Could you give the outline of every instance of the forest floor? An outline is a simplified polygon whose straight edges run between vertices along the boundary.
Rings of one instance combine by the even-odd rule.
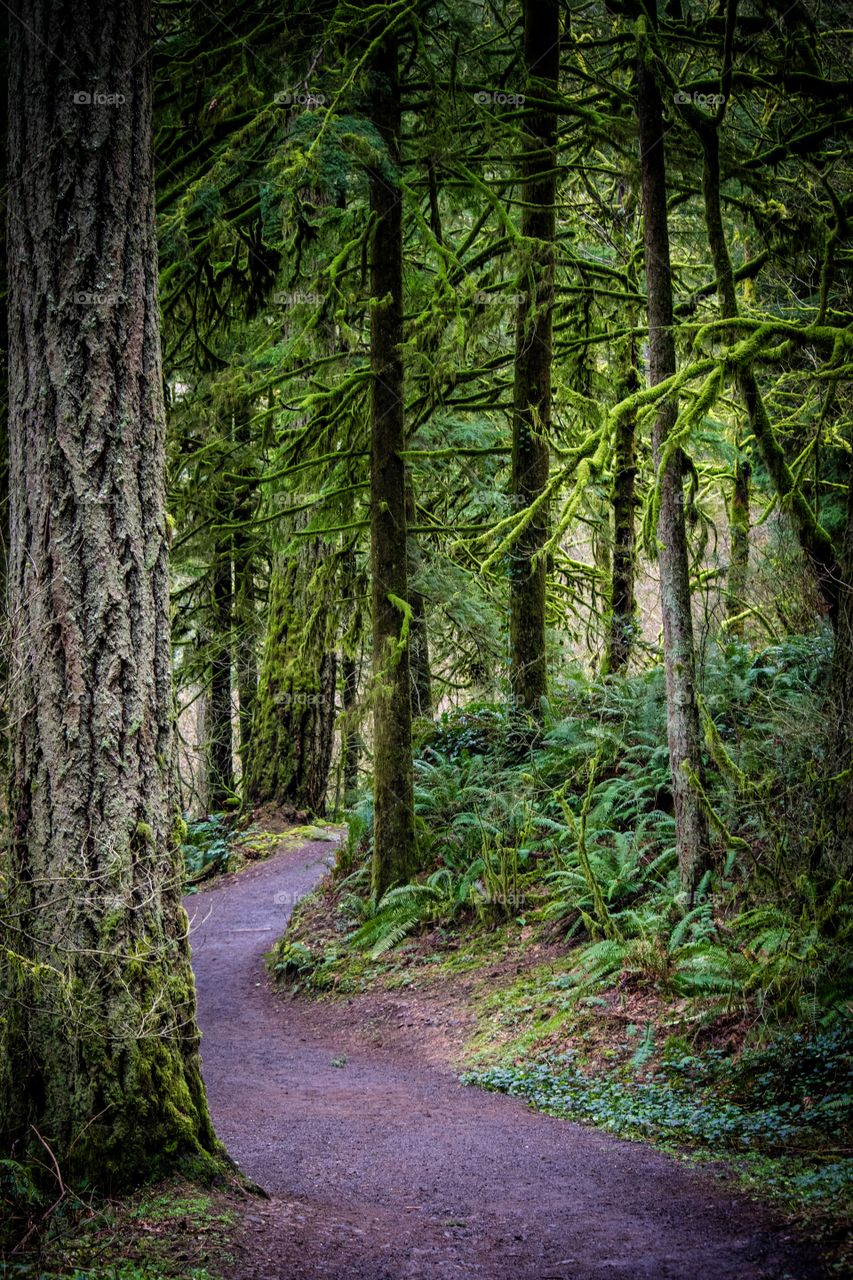
[[[825,1273],[816,1254],[783,1219],[715,1178],[714,1171],[570,1122],[531,1111],[522,1101],[460,1084],[457,1073],[461,1047],[471,1029],[463,982],[443,991],[376,991],[326,1002],[283,997],[273,989],[263,962],[295,905],[318,883],[333,858],[334,846],[327,839],[284,850],[187,898],[199,1000],[204,1075],[217,1132],[246,1175],[264,1187],[270,1197],[242,1204],[227,1232],[230,1260],[216,1268],[235,1280],[422,1280],[455,1275],[497,1280],[564,1280],[690,1277],[694,1280],[805,1280]]]

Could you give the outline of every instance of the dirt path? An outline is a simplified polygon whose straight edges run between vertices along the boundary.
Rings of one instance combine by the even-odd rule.
[[[764,1212],[720,1188],[709,1175],[638,1145],[529,1111],[522,1102],[460,1085],[450,1070],[418,1060],[417,1050],[376,1050],[354,1031],[343,1042],[338,1018],[324,1026],[323,1007],[283,1001],[269,989],[262,957],[280,934],[292,904],[318,881],[334,846],[317,842],[277,856],[188,899],[203,1041],[204,1074],[217,1131],[244,1171],[268,1190],[273,1199],[250,1205],[245,1238],[237,1242],[233,1276],[255,1280],[424,1280],[460,1276],[496,1280],[589,1280],[594,1277],[705,1280],[811,1280],[822,1273],[817,1261]]]

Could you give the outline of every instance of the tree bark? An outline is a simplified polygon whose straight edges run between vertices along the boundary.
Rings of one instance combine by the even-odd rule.
[[[635,483],[637,472],[635,445],[636,415],[632,413],[621,416],[617,424],[614,444],[613,515],[613,551],[611,576],[610,612],[605,660],[605,674],[622,673],[628,665],[636,629],[635,572]],[[627,356],[628,370],[623,386],[623,395],[631,395],[639,387],[633,339],[630,339]]]
[[[411,694],[413,715],[427,717],[432,715],[432,690],[429,649],[429,638],[425,598],[411,583],[419,569],[420,556],[416,538],[408,532],[408,555],[407,574],[409,581],[409,603],[411,607],[410,650],[410,664],[412,676],[412,689]],[[411,480],[407,479],[406,489],[407,497],[406,505],[407,529],[415,522],[415,499]]]
[[[322,558],[324,546],[318,537],[301,540],[298,548],[276,562],[271,582],[268,621],[255,708],[250,769],[246,791],[253,806],[268,803],[288,805],[320,815],[324,813],[332,751],[335,719],[336,661],[328,631],[329,612],[324,602],[316,599],[314,576]]]
[[[735,461],[734,482],[728,510],[730,547],[729,567],[726,585],[726,615],[732,622],[728,629],[732,635],[743,636],[744,628],[749,561],[751,466],[748,459],[739,454]]]
[[[209,626],[206,637],[209,665],[209,680],[203,720],[203,744],[206,769],[205,784],[205,803],[210,813],[224,808],[234,796],[232,699],[231,679],[232,673],[231,649],[232,631],[232,578],[231,539],[218,533],[214,543],[213,561],[210,570]],[[221,508],[220,517],[227,518],[225,510]]]
[[[512,495],[519,510],[526,510],[546,490],[549,472],[549,438],[551,419],[552,314],[554,279],[557,114],[554,110],[538,106],[528,108],[524,125],[521,232],[529,258],[516,323],[512,457]],[[510,678],[514,709],[540,719],[541,705],[547,690],[546,636],[546,565],[542,551],[548,535],[548,512],[544,505],[529,519],[513,549],[510,582]],[[529,92],[538,98],[557,91],[560,55],[560,6],[557,0],[524,0],[524,56]]]
[[[355,802],[357,793],[360,739],[354,721],[357,703],[358,679],[358,669],[356,661],[352,656],[344,654],[341,661],[342,671],[342,696],[345,730],[341,747],[343,755],[343,803],[345,808],[351,807]]]
[[[825,865],[836,876],[850,877],[853,866],[853,466],[848,471],[847,517],[841,552],[841,576],[835,632],[835,643],[829,707],[831,742],[827,804],[825,808],[824,832],[819,832],[815,847],[814,866]]]
[[[141,1182],[190,1154],[203,1157],[216,1148],[200,1076],[194,993],[170,800],[171,699],[163,396],[159,334],[148,57],[150,35],[148,1],[14,0],[10,36],[10,351],[12,688],[14,728],[7,902],[0,947],[5,1016],[0,1025],[0,1131],[4,1151],[44,1153],[36,1135],[51,1146],[66,1182],[113,1188]]]
[[[683,457],[680,451],[672,453],[660,471],[664,448],[677,418],[677,403],[670,397],[660,404],[653,429],[654,466],[659,469],[660,509],[658,524],[659,558],[667,700],[667,726],[676,826],[676,837],[681,884],[690,901],[709,862],[707,822],[696,790],[690,776],[702,780],[701,736],[695,682],[695,666],[688,556],[683,495]],[[676,355],[673,328],[672,282],[668,230],[663,118],[660,94],[643,40],[637,61],[637,91],[649,336],[649,379],[652,387],[676,373]]]
[[[255,511],[254,489],[251,483],[243,483],[236,489],[234,507],[235,528],[232,539],[232,554],[234,578],[233,619],[234,663],[238,696],[239,752],[244,796],[250,769],[251,736],[258,681],[258,625],[255,583],[256,546],[250,524]],[[233,437],[240,450],[237,456],[238,470],[244,475],[249,474],[253,463],[250,455],[251,433],[251,404],[244,401],[237,404],[234,415]]]
[[[397,38],[391,34],[383,40],[372,67],[373,119],[384,144],[386,165],[370,170],[371,214],[376,221],[371,250],[371,362],[373,373],[371,427],[371,549],[374,697],[374,834],[372,874],[374,893],[381,894],[392,884],[409,879],[416,867],[412,749],[411,684],[409,639],[411,612],[408,595],[404,415],[402,273],[402,194],[398,179],[401,128]]]

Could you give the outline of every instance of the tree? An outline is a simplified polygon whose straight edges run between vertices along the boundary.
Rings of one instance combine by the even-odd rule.
[[[236,461],[250,478],[235,485],[234,526],[232,537],[232,554],[234,581],[233,616],[233,635],[234,663],[238,696],[239,751],[244,789],[250,766],[251,736],[258,681],[258,625],[255,584],[256,540],[251,527],[255,506],[254,488],[252,483],[251,424],[251,404],[241,397],[234,407],[233,438],[240,451]]]
[[[826,813],[818,818],[814,863],[824,862],[835,874],[849,876],[853,862],[853,467],[849,467],[847,479],[847,512],[841,551],[841,579],[838,585],[838,607],[835,629],[835,643],[828,709],[830,732],[830,745]]]
[[[16,0],[10,36],[10,281],[11,573],[14,744],[2,981],[6,1014],[0,1033],[0,1132],[19,1154],[48,1142],[65,1177],[101,1187],[136,1184],[188,1154],[205,1157],[216,1147],[201,1081],[193,983],[180,892],[171,791],[171,692],[164,464],[164,414],[157,297],[157,252],[154,227],[147,0],[123,0],[107,9],[88,0]]]
[[[233,756],[232,685],[232,606],[233,602],[231,540],[226,533],[216,531],[209,577],[208,627],[202,641],[208,663],[208,679],[203,711],[203,735],[205,754],[205,802],[208,809],[214,811],[222,809],[234,795]],[[228,514],[220,505],[219,517],[226,520]]]
[[[604,668],[607,675],[623,672],[629,660],[636,623],[635,576],[635,510],[636,506],[635,481],[637,472],[635,435],[636,431],[636,414],[627,411],[617,420],[614,439],[612,500],[613,514],[613,543],[610,594],[610,610]],[[626,369],[622,389],[627,397],[639,389],[634,338],[627,342]]]
[[[542,500],[548,484],[551,413],[551,316],[553,307],[557,120],[556,110],[546,100],[557,92],[560,60],[560,6],[557,0],[526,0],[524,8],[524,57],[528,91],[536,100],[527,110],[523,138],[521,235],[526,266],[520,277],[521,290],[517,316],[514,380],[512,494],[519,509],[532,507],[511,556],[510,612],[511,684],[515,707],[538,718],[547,688],[546,634],[546,562],[543,550],[548,531],[547,505]]]
[[[428,629],[425,598],[413,583],[420,568],[420,553],[416,537],[409,532],[407,573],[411,614],[409,639],[412,686],[411,696],[413,711],[416,716],[429,717],[432,713],[432,696]],[[416,505],[410,477],[406,486],[406,503],[407,531],[415,521]]]
[[[372,118],[385,150],[370,170],[370,208],[375,221],[370,260],[372,401],[370,454],[371,476],[371,547],[374,701],[374,822],[373,883],[379,895],[395,882],[407,880],[415,868],[414,796],[413,791],[411,688],[409,637],[411,618],[408,587],[405,465],[403,455],[405,444],[403,358],[402,192],[399,183],[400,145],[400,102],[397,35],[388,32],[379,44],[372,67]]]
[[[690,900],[709,861],[707,824],[698,790],[702,775],[701,738],[695,683],[695,669],[689,567],[684,508],[682,451],[667,445],[678,416],[677,402],[671,394],[660,402],[655,417],[652,443],[660,496],[657,529],[667,697],[667,726],[681,883]],[[645,266],[648,300],[648,351],[649,381],[653,387],[675,374],[676,366],[662,105],[649,48],[641,34],[637,62],[637,105],[640,149]]]
[[[305,808],[318,815],[324,813],[335,722],[336,659],[325,585],[318,582],[328,549],[317,536],[297,538],[295,545],[277,559],[272,576],[266,633],[255,705],[250,764],[246,787],[247,798],[255,805],[270,803]]]

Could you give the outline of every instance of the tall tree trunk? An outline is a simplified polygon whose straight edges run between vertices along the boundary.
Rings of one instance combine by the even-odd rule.
[[[354,721],[357,707],[358,677],[358,666],[354,657],[344,654],[341,661],[342,671],[342,688],[343,720],[345,727],[341,748],[343,755],[343,803],[345,808],[351,807],[355,802],[357,793],[360,746],[360,738]]]
[[[251,735],[258,680],[258,628],[255,583],[255,542],[250,524],[255,511],[254,489],[250,482],[240,484],[235,494],[232,551],[234,579],[233,590],[233,656],[238,696],[239,751],[244,795],[250,764]],[[252,464],[249,452],[251,437],[251,402],[241,401],[235,409],[233,432],[235,443],[241,447],[237,457],[240,473],[248,475]]]
[[[547,107],[528,107],[524,124],[521,231],[528,260],[516,329],[512,456],[512,494],[519,509],[527,509],[546,490],[549,472],[549,439],[551,416],[552,313],[554,278],[557,114]],[[510,586],[510,677],[514,708],[538,718],[547,689],[546,638],[546,563],[542,552],[548,533],[548,511],[543,505],[528,521],[513,550]],[[529,94],[537,99],[557,92],[560,56],[560,6],[557,0],[524,0],[524,56]]]
[[[420,567],[420,555],[416,537],[409,532],[407,573],[409,582],[409,603],[411,607],[410,642],[410,664],[412,676],[412,708],[414,716],[429,717],[432,713],[432,690],[429,647],[429,636],[424,595],[414,587],[413,580]],[[406,511],[408,529],[414,523],[416,511],[414,493],[411,479],[407,477],[406,490],[407,494]]]
[[[400,164],[400,100],[397,37],[389,34],[381,44],[372,66],[373,120],[386,148],[387,168],[370,170],[371,213],[376,222],[371,251],[371,361],[373,373],[371,427],[371,551],[374,693],[374,809],[373,888],[377,894],[410,877],[416,866],[409,637],[411,610],[408,600],[404,413],[402,273],[402,193],[395,176]]]
[[[679,869],[682,886],[690,901],[709,862],[707,822],[690,774],[702,779],[701,738],[695,683],[695,666],[688,555],[683,494],[683,458],[680,451],[673,452],[659,474],[660,510],[658,525],[659,557],[667,700],[667,727],[674,802]],[[637,93],[649,334],[649,379],[653,387],[676,372],[663,122],[661,99],[645,43],[641,38],[637,67]],[[677,402],[671,396],[660,404],[653,429],[654,466],[660,469],[664,448],[677,418]]]
[[[195,1004],[170,799],[171,697],[163,400],[158,317],[148,55],[151,37],[147,0],[118,0],[112,7],[83,0],[14,0],[10,36],[10,285],[11,585],[14,743],[2,977],[5,1017],[0,1023],[0,1129],[3,1151],[42,1151],[37,1135],[50,1145],[67,1183],[81,1178],[91,1187],[125,1187],[166,1169],[184,1154],[216,1150],[199,1068]]]
[[[317,590],[314,576],[323,556],[324,546],[318,537],[304,540],[275,564],[270,589],[268,621],[255,708],[250,768],[246,791],[251,804],[287,804],[321,815],[325,810],[335,722],[336,658],[331,646],[326,602],[316,600]]]
[[[814,862],[816,866],[824,862],[834,876],[850,877],[853,872],[853,465],[848,470],[847,516],[841,554],[841,576],[836,627],[832,678],[828,711],[832,737],[829,764],[828,801],[822,819],[825,831],[817,833]]]
[[[358,601],[355,549],[351,544],[341,556],[341,596],[348,604],[346,625],[343,630],[341,659],[342,715],[339,721],[343,802],[345,808],[351,808],[356,802],[358,782],[359,760],[362,747],[358,719],[359,662],[355,653],[361,642],[362,613]]]
[[[635,577],[635,481],[637,473],[635,446],[636,416],[632,413],[621,416],[617,424],[614,444],[613,479],[613,549],[611,577],[610,611],[604,672],[611,674],[623,673],[629,661],[636,624]],[[627,372],[623,385],[623,395],[630,395],[638,389],[639,381],[637,373],[634,342],[633,338],[628,341]]]
[[[210,812],[222,809],[234,796],[231,666],[232,614],[232,570],[230,537],[217,533],[210,575],[209,626],[206,641],[209,658],[209,685],[204,705],[203,728],[203,745],[205,765],[205,803]],[[227,519],[224,509],[220,514]]]
[[[726,585],[726,616],[732,622],[728,629],[732,635],[743,636],[744,629],[749,562],[751,465],[748,459],[738,453],[735,464],[733,489],[730,497],[728,515],[730,546],[729,568]]]

